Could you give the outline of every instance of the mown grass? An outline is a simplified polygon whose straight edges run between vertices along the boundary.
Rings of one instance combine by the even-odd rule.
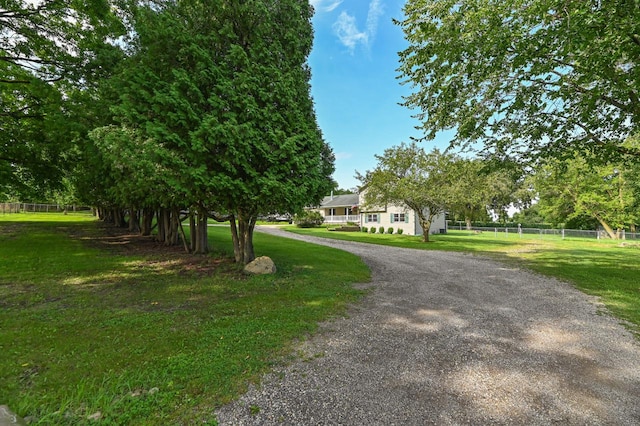
[[[491,256],[500,260],[514,262],[540,273],[556,277],[571,283],[584,292],[598,296],[611,312],[619,318],[628,322],[628,326],[640,336],[640,256],[640,241],[630,240],[626,241],[600,240],[581,238],[570,238],[562,239],[557,236],[522,235],[487,232],[477,233],[466,231],[450,231],[443,235],[431,235],[431,243],[423,243],[421,237],[390,234],[375,234],[344,232],[331,232],[324,228],[305,229],[287,227],[292,232],[329,238],[355,241],[416,249],[467,252]]]
[[[100,424],[215,424],[214,409],[238,396],[270,366],[285,359],[295,341],[314,331],[319,321],[343,313],[346,305],[362,295],[350,284],[369,281],[368,268],[354,256],[341,251],[260,234],[255,235],[256,253],[271,255],[278,267],[277,275],[262,277],[245,277],[236,266],[225,260],[232,250],[228,228],[210,227],[210,244],[217,252],[194,263],[183,265],[178,257],[108,250],[91,242],[101,234],[91,216],[51,214],[0,215],[0,403],[7,405],[34,424],[94,424],[91,415],[100,419]]]

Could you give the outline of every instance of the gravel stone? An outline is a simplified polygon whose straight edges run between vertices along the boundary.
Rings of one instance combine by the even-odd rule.
[[[360,286],[372,288],[372,292],[350,309],[348,316],[321,324],[319,333],[299,345],[301,356],[292,362],[278,366],[237,401],[220,408],[216,414],[221,425],[463,425],[518,425],[640,425],[640,342],[606,311],[597,298],[586,295],[566,283],[474,255],[446,252],[424,251],[300,236],[272,228],[260,227],[260,231],[338,248],[359,255],[372,270],[372,282]]]

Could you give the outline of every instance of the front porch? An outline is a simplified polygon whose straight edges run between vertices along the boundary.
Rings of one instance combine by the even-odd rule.
[[[329,215],[324,217],[324,223],[331,224],[346,224],[350,222],[355,223],[359,223],[360,219],[359,215]]]

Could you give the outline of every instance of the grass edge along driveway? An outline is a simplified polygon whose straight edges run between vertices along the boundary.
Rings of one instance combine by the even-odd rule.
[[[101,236],[91,216],[35,215],[0,215],[0,401],[34,424],[89,424],[98,418],[101,424],[216,424],[214,409],[244,393],[248,383],[255,382],[275,362],[286,361],[296,341],[315,331],[318,322],[344,313],[347,305],[362,295],[351,284],[370,281],[369,269],[355,256],[339,250],[256,233],[256,254],[272,256],[278,267],[277,275],[260,277],[245,277],[237,266],[227,260],[232,251],[229,229],[222,227],[210,227],[210,243],[215,253],[195,259],[182,255],[127,252],[121,248],[105,249],[94,244]]]

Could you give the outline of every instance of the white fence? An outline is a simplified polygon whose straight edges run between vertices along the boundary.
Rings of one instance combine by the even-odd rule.
[[[335,224],[345,224],[349,222],[359,223],[360,219],[359,215],[333,215],[329,216],[325,216],[324,219],[324,223]]]
[[[532,236],[538,236],[542,238],[547,236],[563,238],[582,238],[605,239],[610,239],[609,235],[603,230],[583,230],[561,229],[524,228],[502,227],[472,227],[471,230],[478,232],[491,232],[498,236],[501,234],[504,236],[514,235],[521,236],[525,235]],[[631,233],[621,229],[619,236],[619,240],[633,240],[640,239],[640,233]],[[458,227],[452,227],[453,231]],[[462,228],[464,231],[466,228]]]
[[[69,212],[90,211],[92,207],[72,205],[49,204],[29,203],[0,203],[0,214],[25,213],[32,213],[36,212],[40,213],[47,212],[62,212],[66,211]]]

